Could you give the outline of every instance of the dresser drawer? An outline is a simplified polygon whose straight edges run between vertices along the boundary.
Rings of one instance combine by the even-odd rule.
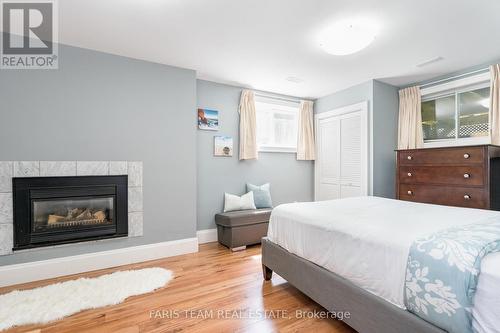
[[[484,171],[482,166],[401,166],[399,169],[399,179],[400,183],[411,184],[446,184],[470,186],[483,186],[486,182]]]
[[[410,165],[433,164],[443,165],[456,164],[478,164],[484,162],[484,147],[461,147],[459,148],[435,149],[424,149],[403,151],[399,151],[398,157],[400,165]]]
[[[399,189],[399,199],[403,200],[435,204],[486,209],[488,208],[488,200],[486,191],[482,188],[454,187],[450,187],[427,185],[422,185],[400,184]]]

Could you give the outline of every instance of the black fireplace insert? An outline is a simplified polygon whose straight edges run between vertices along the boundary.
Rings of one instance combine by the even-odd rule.
[[[94,176],[13,178],[14,224],[14,250],[87,240],[128,236],[128,177],[121,176]]]

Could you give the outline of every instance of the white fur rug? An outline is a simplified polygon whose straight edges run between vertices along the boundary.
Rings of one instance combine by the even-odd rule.
[[[0,331],[15,326],[30,324],[41,324],[60,319],[83,310],[96,308],[121,303],[128,297],[150,292],[167,284],[172,278],[172,272],[162,268],[148,268],[139,270],[121,271],[93,278],[82,278],[54,284],[34,289],[20,291],[16,290],[0,296]]]

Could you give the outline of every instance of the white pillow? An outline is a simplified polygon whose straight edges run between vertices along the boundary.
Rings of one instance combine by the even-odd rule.
[[[224,212],[234,211],[241,210],[256,209],[253,193],[252,191],[251,191],[241,196],[225,193],[224,208]]]

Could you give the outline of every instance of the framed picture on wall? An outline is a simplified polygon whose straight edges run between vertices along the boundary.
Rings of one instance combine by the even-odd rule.
[[[199,108],[201,109],[198,109],[198,128],[202,130],[210,130],[217,131],[219,128],[219,112],[215,110],[203,109]]]
[[[233,138],[228,136],[214,136],[214,156],[223,157],[229,157],[233,156]]]

